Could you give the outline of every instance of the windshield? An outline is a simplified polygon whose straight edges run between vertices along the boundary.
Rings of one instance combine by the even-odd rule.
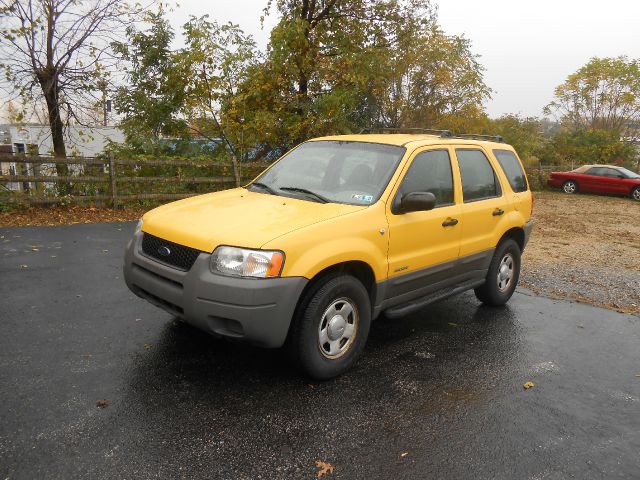
[[[335,141],[313,141],[304,143],[283,157],[252,184],[247,187],[253,191],[280,195],[293,196],[311,201],[341,203],[356,205],[369,205],[377,201],[388,183],[405,151],[405,147],[361,142]]]
[[[619,170],[621,172],[628,178],[640,179],[640,174],[638,174],[634,172],[623,167],[620,167]]]

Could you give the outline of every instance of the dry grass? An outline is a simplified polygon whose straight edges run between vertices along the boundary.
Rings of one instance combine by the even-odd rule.
[[[640,203],[627,198],[608,197],[587,195],[569,195],[553,192],[538,192],[535,198],[534,218],[535,224],[533,235],[523,257],[523,283],[536,291],[560,297],[566,297],[631,313],[640,313]]]
[[[57,206],[53,207],[35,207],[8,212],[0,212],[0,227],[27,226],[49,226],[84,223],[116,222],[121,221],[133,221],[138,219],[150,208],[138,207],[123,209],[113,209],[102,207],[88,207],[76,206],[64,207]]]
[[[535,225],[534,235],[527,251],[527,260],[532,261],[546,261],[550,258],[556,261],[593,266],[610,267],[623,267],[640,272],[640,202],[635,202],[631,199],[585,195],[569,195],[552,192],[538,192],[535,197],[534,215]]]

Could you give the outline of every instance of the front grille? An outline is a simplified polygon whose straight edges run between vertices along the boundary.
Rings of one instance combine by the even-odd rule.
[[[188,271],[193,265],[195,261],[201,252],[198,250],[171,242],[154,236],[144,232],[142,243],[142,251],[145,255],[163,263],[184,271]],[[164,251],[164,255],[159,252]]]

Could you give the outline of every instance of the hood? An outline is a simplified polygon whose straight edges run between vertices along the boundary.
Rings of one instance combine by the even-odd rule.
[[[280,236],[303,227],[366,208],[362,206],[329,203],[325,204],[287,197],[251,192],[243,187],[189,198],[168,204],[149,211],[143,217],[143,231],[172,242],[210,253],[220,244],[252,248],[259,248],[266,243]]]

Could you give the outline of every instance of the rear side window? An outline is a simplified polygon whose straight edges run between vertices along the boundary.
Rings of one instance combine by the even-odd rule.
[[[430,192],[434,194],[436,198],[436,206],[448,205],[454,203],[454,197],[453,182],[450,157],[447,150],[433,150],[420,153],[416,156],[407,172],[399,189],[400,197],[412,192]]]
[[[523,192],[528,190],[528,187],[525,174],[519,161],[514,153],[508,150],[492,150],[502,168],[508,180],[511,187],[514,192]]]
[[[494,171],[489,161],[486,156],[482,151],[473,149],[457,149],[456,152],[462,180],[464,203],[502,196],[501,188]]]

